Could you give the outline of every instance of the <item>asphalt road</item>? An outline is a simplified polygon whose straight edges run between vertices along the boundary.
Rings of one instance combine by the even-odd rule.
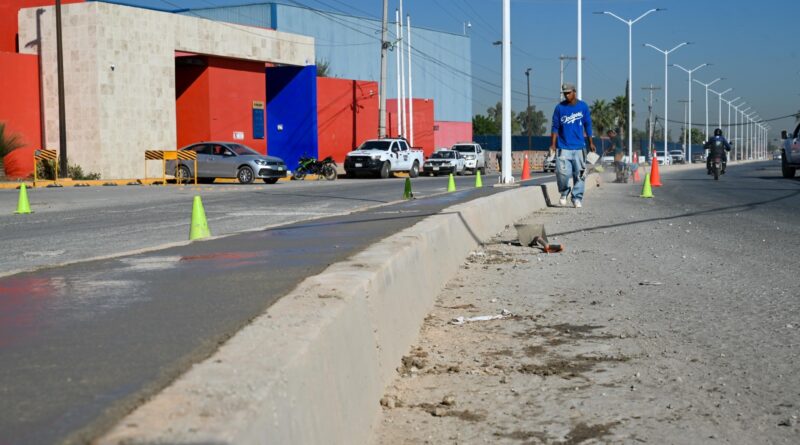
[[[403,194],[404,178],[383,179],[342,179],[335,181],[293,181],[274,184],[215,184],[199,186],[141,186],[46,188],[28,189],[28,195],[33,214],[15,215],[19,191],[11,189],[0,190],[0,268],[0,276],[41,267],[161,247],[166,244],[187,242],[188,238],[193,196],[201,195],[212,235],[216,236],[351,212],[400,200]],[[413,180],[413,191],[416,197],[424,197],[447,191],[447,177],[420,177]],[[474,176],[455,177],[458,190],[474,187]],[[483,178],[484,186],[497,182],[497,175],[489,175]]]
[[[458,192],[442,193],[446,178],[422,178],[414,181],[416,196],[434,196],[389,204],[402,194],[403,180],[286,184],[254,187],[224,186],[202,188],[211,227],[216,234],[290,221],[304,221],[203,241],[106,259],[80,261],[66,266],[51,266],[61,258],[38,257],[40,269],[0,277],[0,430],[0,443],[84,443],[111,425],[192,365],[213,353],[219,345],[297,285],[300,281],[447,206],[502,190],[490,187],[479,189],[466,186],[475,178],[460,178]],[[42,250],[64,245],[62,256],[72,259],[152,247],[176,237],[187,237],[192,190],[137,188],[130,189],[45,190],[31,198],[35,219],[19,215],[5,218],[18,223],[11,229],[17,253],[3,252],[6,263],[27,250],[26,245]],[[309,219],[367,206],[372,208],[344,215]],[[32,222],[28,229],[21,221]]]

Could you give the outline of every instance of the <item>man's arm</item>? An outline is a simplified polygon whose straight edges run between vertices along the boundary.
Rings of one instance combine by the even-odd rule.
[[[591,113],[589,107],[584,102],[583,104],[585,111],[583,114],[583,123],[585,136],[589,141],[590,152],[596,152],[596,148],[592,139],[592,126]]]
[[[559,129],[560,123],[560,115],[558,106],[556,106],[553,113],[551,124],[551,137],[550,152],[554,154],[556,150],[557,138],[557,134]]]

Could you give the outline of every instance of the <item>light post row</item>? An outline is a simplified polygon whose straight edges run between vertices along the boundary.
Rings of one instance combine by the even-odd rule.
[[[633,161],[632,136],[632,114],[633,92],[632,65],[632,26],[637,22],[653,12],[661,11],[665,10],[662,8],[654,8],[647,11],[635,19],[629,20],[624,19],[609,11],[595,12],[595,14],[602,14],[611,16],[628,25],[628,116],[627,114],[628,128],[627,134],[628,142],[628,157],[629,161]]]

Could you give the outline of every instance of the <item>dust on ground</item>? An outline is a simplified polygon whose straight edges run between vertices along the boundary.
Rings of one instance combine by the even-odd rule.
[[[397,376],[381,400],[382,413],[373,435],[376,444],[461,444],[484,443],[537,444],[630,443],[799,443],[800,390],[794,378],[782,390],[762,380],[783,377],[778,371],[759,373],[758,359],[752,355],[740,359],[750,364],[735,366],[713,345],[719,341],[736,350],[736,341],[727,340],[735,330],[748,330],[732,321],[705,332],[703,314],[688,316],[694,304],[707,305],[708,294],[700,284],[708,272],[681,269],[687,258],[704,263],[702,233],[694,251],[669,249],[675,235],[702,228],[682,220],[663,224],[654,236],[651,226],[631,224],[628,212],[640,210],[627,185],[613,184],[591,191],[583,209],[549,208],[531,216],[546,225],[552,241],[565,243],[565,252],[550,254],[519,245],[511,228],[468,256],[455,277],[445,287],[423,324],[418,341],[397,366]],[[456,322],[478,316],[506,314],[493,320]],[[784,357],[782,366],[797,363]]]

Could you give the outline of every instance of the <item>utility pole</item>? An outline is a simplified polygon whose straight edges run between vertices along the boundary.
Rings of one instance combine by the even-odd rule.
[[[386,93],[387,71],[387,54],[388,48],[392,45],[387,41],[388,31],[388,0],[383,0],[383,13],[381,39],[381,57],[380,76],[379,109],[379,138],[386,138]]]
[[[530,73],[532,70],[531,68],[527,68],[525,73],[527,80],[527,114],[526,118],[527,124],[528,146],[528,150],[532,150],[532,140],[531,117],[530,90]]]
[[[565,66],[564,61],[578,60],[578,56],[568,56],[560,55],[559,59],[560,61],[560,77],[559,92],[557,97],[559,102],[563,99],[563,95],[561,92],[561,88],[564,83],[564,68]]]
[[[56,9],[57,67],[57,87],[59,102],[59,167],[56,168],[61,172],[62,177],[68,177],[67,148],[65,108],[64,74],[63,61],[62,31],[61,14],[61,0],[56,0],[55,5]],[[46,142],[42,141],[43,145]]]
[[[654,151],[652,143],[654,137],[653,133],[654,129],[654,124],[652,118],[653,92],[661,89],[660,87],[656,87],[651,84],[649,87],[643,87],[642,90],[649,90],[648,115],[647,123],[648,137],[648,158]],[[665,150],[665,159],[668,154]],[[656,161],[657,163],[657,156]]]

